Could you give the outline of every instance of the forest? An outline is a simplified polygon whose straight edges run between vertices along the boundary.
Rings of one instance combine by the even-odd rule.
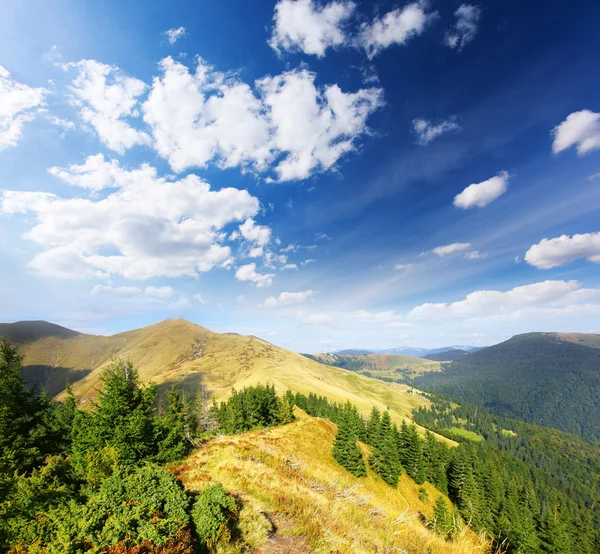
[[[437,398],[430,409],[415,411],[415,422],[440,434],[451,425],[462,425],[485,438],[477,443],[464,440],[458,447],[449,447],[428,431],[423,436],[414,424],[395,425],[388,412],[373,408],[367,419],[350,403],[339,405],[312,393],[307,396],[289,391],[279,397],[272,385],[260,385],[233,392],[226,402],[211,402],[201,389],[194,397],[186,397],[176,387],[168,391],[165,399],[158,398],[155,384],[141,385],[135,368],[125,360],[116,360],[105,369],[98,397],[85,411],[78,405],[69,386],[63,403],[27,388],[21,375],[21,361],[17,348],[5,340],[0,345],[0,551],[13,553],[100,552],[118,554],[210,552],[239,536],[236,530],[241,501],[217,482],[199,492],[188,492],[167,465],[182,458],[214,436],[242,433],[293,422],[295,405],[312,416],[329,419],[338,426],[331,454],[341,466],[360,480],[369,468],[394,489],[402,472],[421,485],[427,480],[450,498],[452,505],[437,497],[432,517],[423,517],[424,523],[449,541],[466,525],[487,535],[499,552],[592,554],[598,551],[597,477],[599,473],[597,452],[577,445],[557,456],[547,444],[546,430],[507,421],[478,408],[462,407]]]

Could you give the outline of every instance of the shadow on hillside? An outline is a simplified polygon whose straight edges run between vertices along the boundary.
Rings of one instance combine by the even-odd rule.
[[[38,392],[45,388],[50,396],[52,397],[60,393],[64,390],[68,379],[72,384],[82,379],[93,371],[90,369],[81,370],[62,367],[56,367],[41,365],[28,365],[22,367],[22,374],[25,381],[27,382],[28,388],[38,387]]]
[[[185,391],[188,395],[195,395],[202,385],[204,373],[202,372],[195,372],[184,375],[183,377],[179,375],[165,381],[158,385],[158,398],[164,398],[168,390],[174,385],[178,388]],[[208,399],[212,396],[210,392],[206,391],[206,395]]]

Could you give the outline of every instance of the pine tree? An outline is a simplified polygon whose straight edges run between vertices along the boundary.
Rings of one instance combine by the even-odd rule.
[[[165,462],[178,460],[183,458],[190,450],[190,444],[186,438],[186,432],[185,411],[180,392],[174,384],[167,394],[167,405],[166,412],[162,417],[158,419],[157,430],[158,453],[156,459],[160,462]]]
[[[381,476],[386,483],[393,487],[397,487],[401,469],[396,440],[397,432],[392,424],[389,411],[385,411],[381,419],[379,426],[379,432],[374,435],[373,452],[369,460],[369,464],[372,469]]]
[[[333,447],[333,455],[335,460],[352,474],[356,477],[362,477],[367,475],[366,468],[362,453],[357,444],[357,438],[349,416],[349,412],[345,411],[342,415],[338,424],[338,428]]]
[[[452,535],[454,526],[453,523],[453,518],[448,508],[448,505],[446,501],[441,495],[437,497],[434,507],[433,517],[430,523],[430,525],[435,532],[445,538],[449,538]]]
[[[568,531],[568,522],[561,503],[557,500],[551,507],[542,517],[540,529],[540,536],[542,544],[541,548],[542,552],[549,554],[575,554],[571,547],[572,543],[572,539]]]
[[[400,451],[400,460],[407,474],[418,484],[422,484],[425,480],[425,467],[423,457],[422,443],[415,425],[407,426],[404,422],[400,434],[400,441],[403,448]]]

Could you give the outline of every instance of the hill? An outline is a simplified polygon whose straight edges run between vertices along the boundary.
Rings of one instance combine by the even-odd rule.
[[[21,344],[35,341],[40,339],[53,337],[58,338],[71,338],[81,334],[77,332],[55,324],[44,321],[20,321],[13,323],[0,323],[0,337],[6,337],[12,342]]]
[[[380,354],[348,355],[324,353],[315,355],[303,354],[309,358],[323,364],[342,368],[370,377],[385,381],[411,384],[414,377],[430,372],[441,371],[441,366],[439,362],[403,355]]]
[[[468,355],[469,352],[459,349],[452,349],[437,353],[433,353],[422,356],[422,358],[431,360],[436,361],[452,361],[460,359]]]
[[[516,336],[500,344],[480,350],[453,362],[442,373],[430,373],[415,378],[415,386],[439,392],[455,398],[484,406],[501,415],[517,418],[532,423],[552,427],[600,442],[600,335],[592,335],[569,333],[529,333]]]
[[[164,320],[154,325],[108,337],[82,334],[67,330],[61,334],[48,334],[33,341],[19,341],[24,358],[24,376],[29,383],[44,385],[51,395],[60,395],[64,388],[66,379],[70,379],[76,396],[84,401],[94,397],[99,386],[101,372],[113,357],[127,357],[139,371],[141,382],[154,381],[163,390],[174,384],[193,392],[201,385],[217,400],[229,395],[233,387],[238,389],[258,383],[272,383],[279,393],[289,389],[303,393],[317,392],[336,402],[350,401],[366,414],[375,406],[381,409],[389,407],[395,419],[410,417],[412,409],[428,403],[426,399],[406,385],[386,383],[337,368],[318,363],[299,354],[280,348],[253,336],[242,336],[231,333],[219,334],[184,320]],[[20,331],[28,326],[23,323],[4,325],[4,333],[14,335],[14,324]],[[36,329],[40,326],[35,321],[32,326]],[[22,336],[32,336],[31,331]]]
[[[442,494],[428,482],[423,485],[428,497],[419,492],[420,487],[404,473],[396,491],[369,469],[367,478],[355,478],[334,461],[331,452],[336,426],[331,422],[309,416],[297,409],[297,421],[285,426],[214,440],[194,452],[180,465],[172,468],[190,491],[201,491],[217,480],[243,500],[246,509],[245,526],[256,529],[256,541],[265,548],[259,552],[319,553],[426,552],[441,554],[483,552],[488,550],[486,543],[469,530],[451,541],[447,541],[427,528],[422,521],[422,516],[431,517],[435,500]]]

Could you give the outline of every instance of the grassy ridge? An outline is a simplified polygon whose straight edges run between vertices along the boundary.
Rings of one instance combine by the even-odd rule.
[[[180,319],[167,320],[151,326],[107,337],[80,334],[73,337],[48,337],[22,345],[26,379],[31,382],[41,382],[52,395],[60,395],[67,377],[72,380],[75,396],[84,400],[94,398],[100,385],[100,375],[112,357],[127,357],[139,371],[141,382],[155,381],[163,390],[175,383],[179,387],[194,391],[202,384],[217,400],[227,397],[234,386],[238,389],[260,383],[272,383],[279,393],[289,389],[306,394],[315,391],[335,402],[351,402],[366,416],[374,405],[383,410],[389,408],[394,419],[410,418],[413,409],[428,404],[426,399],[408,386],[394,383],[386,383],[334,367],[324,365],[293,352],[275,346],[255,337],[232,334],[219,334]]]
[[[419,515],[431,516],[436,498],[442,494],[428,483],[424,485],[429,497],[423,502],[419,497],[419,486],[403,474],[397,490],[392,489],[370,470],[366,478],[358,479],[353,477],[334,461],[331,450],[336,426],[325,420],[309,416],[296,409],[297,421],[286,426],[213,440],[173,469],[191,491],[201,491],[216,480],[238,495],[246,504],[249,515],[244,523],[244,531],[247,536],[254,536],[258,548],[266,541],[269,525],[261,514],[277,519],[282,518],[289,523],[286,534],[300,537],[317,553],[337,552],[341,554],[383,552],[428,552],[434,554],[455,554],[487,551],[487,543],[468,530],[449,543],[425,527]]]

